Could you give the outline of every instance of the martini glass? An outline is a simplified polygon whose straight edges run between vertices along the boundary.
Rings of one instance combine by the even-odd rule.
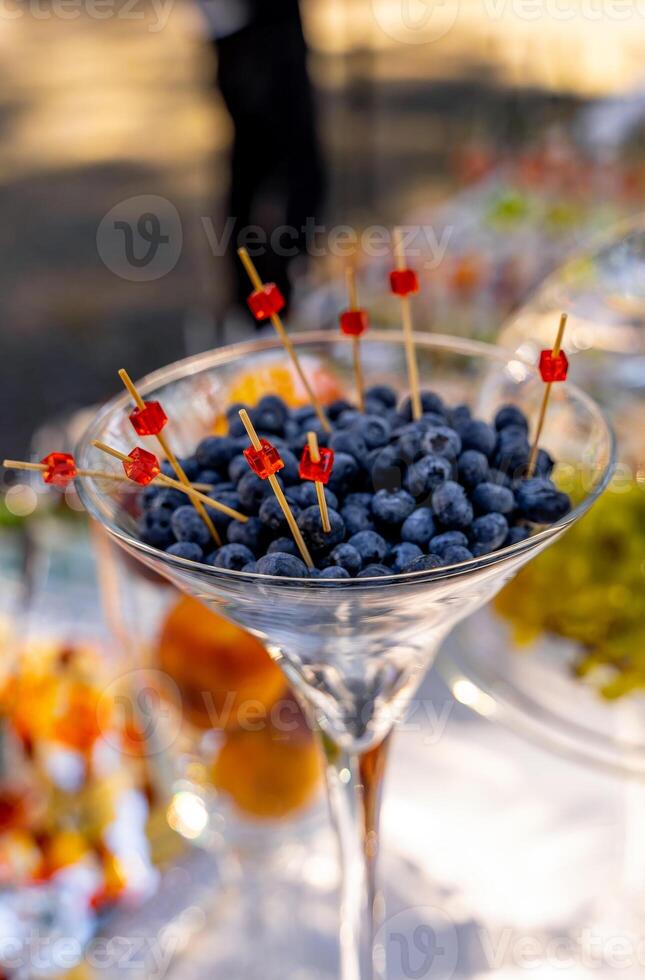
[[[122,548],[150,568],[260,638],[282,669],[320,730],[326,761],[331,812],[339,842],[342,878],[340,948],[342,980],[370,980],[374,974],[372,957],[380,796],[389,737],[452,626],[491,599],[526,562],[556,539],[589,508],[606,486],[612,471],[614,453],[612,433],[595,403],[571,384],[556,387],[543,443],[559,461],[583,476],[584,496],[560,522],[515,545],[456,566],[429,571],[357,580],[291,579],[228,571],[175,558],[143,544],[136,534],[135,491],[110,488],[87,479],[78,482],[84,504]],[[489,419],[501,404],[513,402],[535,418],[544,388],[534,368],[504,351],[485,344],[454,338],[419,334],[415,338],[421,377],[450,402],[467,401],[478,414]],[[222,349],[173,364],[140,382],[143,395],[161,401],[171,421],[170,437],[178,453],[189,454],[230,402],[229,391],[239,373],[284,357],[277,340],[267,339]],[[107,404],[91,424],[78,449],[79,466],[91,468],[106,461],[91,444],[97,439],[128,452],[133,444],[126,394]],[[320,361],[335,374],[346,393],[353,392],[352,340],[317,331],[291,337],[306,368]],[[406,376],[401,333],[374,330],[362,344],[365,371],[370,380],[400,383]]]

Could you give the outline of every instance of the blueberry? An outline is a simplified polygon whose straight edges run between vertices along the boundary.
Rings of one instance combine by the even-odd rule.
[[[458,433],[453,429],[445,425],[443,426],[431,426],[423,436],[421,445],[422,449],[425,453],[441,456],[451,461],[456,460],[462,450],[462,440]]]
[[[172,512],[178,508],[185,505],[187,501],[187,496],[180,491],[169,487],[163,487],[153,486],[146,488],[142,497],[142,502],[146,508],[151,511],[160,510],[166,510]],[[147,490],[152,490],[153,492],[148,495]]]
[[[254,561],[246,564],[241,570],[242,572],[249,573],[255,573],[257,570],[257,563]]]
[[[461,529],[469,526],[473,519],[473,509],[462,486],[452,481],[447,481],[432,493],[432,506],[436,518],[443,528],[450,529]]]
[[[487,478],[487,482],[512,489],[513,487],[513,482],[507,474],[500,470],[491,467]]]
[[[421,397],[422,413],[428,413],[433,412],[445,417],[446,410],[445,406],[441,398],[435,393],[431,391],[421,391]],[[402,416],[408,420],[413,419],[411,398],[406,398],[401,405],[399,412]]]
[[[189,481],[193,482],[196,481],[198,475],[203,467],[199,463],[195,456],[189,456],[178,459],[181,467]]]
[[[525,540],[530,536],[530,529],[524,525],[516,525],[510,528],[507,536],[504,542],[504,546],[514,545],[515,544]]]
[[[357,505],[366,509],[369,509],[371,505],[372,495],[369,493],[352,493],[347,495],[344,502],[344,506]],[[334,509],[338,509],[336,506]]]
[[[530,454],[530,448],[525,429],[516,425],[510,425],[499,431],[493,459],[495,467],[499,469],[513,477],[519,476],[525,472]]]
[[[340,452],[335,455],[334,466],[328,484],[330,490],[338,496],[342,496],[350,490],[356,482],[359,474],[359,466],[353,456]]]
[[[486,554],[501,547],[505,540],[508,533],[508,522],[502,514],[496,513],[489,513],[475,519],[471,525],[470,532],[473,543],[472,551],[475,556]]]
[[[360,570],[362,566],[362,559],[360,554],[356,548],[348,543],[340,543],[329,553],[329,559],[334,565],[343,567],[350,575],[356,575]]]
[[[409,423],[398,431],[396,445],[402,459],[407,463],[412,463],[424,454],[422,448],[422,438],[427,431],[427,426],[421,422]]]
[[[382,525],[388,528],[398,527],[415,510],[415,499],[403,489],[392,493],[382,489],[376,493],[372,500],[372,512],[376,520],[377,525]]]
[[[291,414],[292,419],[301,427],[309,423],[316,418],[316,412],[312,405],[308,404],[294,409]]]
[[[401,535],[402,541],[414,543],[424,549],[426,548],[430,539],[434,535],[435,531],[431,508],[421,507],[412,512],[406,519],[401,528]]]
[[[451,464],[446,458],[433,453],[429,453],[411,465],[406,475],[405,484],[411,495],[418,500],[422,498],[428,498],[430,493],[451,477]]]
[[[484,454],[476,450],[465,450],[459,457],[457,463],[457,471],[460,482],[469,489],[475,488],[478,484],[487,480],[489,473],[489,466],[487,458]]]
[[[388,422],[379,416],[366,414],[358,419],[352,427],[350,431],[357,434],[364,442],[368,449],[373,449],[387,444],[390,436],[391,428]]]
[[[326,430],[317,418],[307,419],[307,424],[303,427],[297,435],[290,440],[290,449],[299,457],[308,441],[308,433],[313,431],[316,435],[320,446],[327,446],[331,434]]]
[[[446,551],[455,547],[461,547],[466,548],[468,545],[468,539],[462,532],[456,531],[450,531],[436,536],[431,539],[429,543],[428,549],[430,553],[443,557]]]
[[[390,411],[382,402],[374,398],[365,397],[363,408],[364,415],[373,415],[384,419],[391,428],[391,425],[387,416]]]
[[[341,398],[334,401],[327,406],[326,413],[331,421],[336,421],[342,413],[348,410],[355,411],[354,407],[346,400]]]
[[[258,515],[261,522],[271,531],[280,533],[288,531],[288,523],[280,505],[276,497],[272,495],[267,495],[261,504]],[[291,509],[296,520],[300,513],[299,509],[294,504]]]
[[[382,448],[374,460],[371,469],[371,483],[376,491],[385,489],[392,492],[401,489],[407,468],[406,463],[402,457],[400,451],[395,447],[389,446]]]
[[[216,550],[209,558],[209,564],[229,570],[240,571],[248,564],[255,560],[253,553],[246,546],[239,544],[227,544]]]
[[[332,509],[328,509],[329,521],[331,528],[329,532],[323,531],[322,520],[319,507],[314,505],[301,512],[297,518],[298,525],[309,547],[315,552],[325,551],[331,549],[345,538],[345,525],[343,519],[339,513]]]
[[[144,543],[158,549],[163,550],[175,542],[175,536],[173,532],[171,523],[172,515],[170,511],[163,508],[149,511],[142,516],[139,522],[138,528],[141,539]]]
[[[472,416],[470,408],[467,404],[460,404],[451,410],[448,415],[451,427],[455,429],[460,435],[471,420]]]
[[[195,509],[192,505],[188,505],[178,508],[173,514],[171,520],[171,526],[177,541],[189,541],[198,544],[203,548],[207,545],[210,539],[209,531],[206,525]]]
[[[239,446],[236,439],[228,437],[209,436],[202,440],[197,446],[196,457],[201,469],[213,469],[224,472],[230,462],[239,452]]]
[[[404,573],[434,570],[441,567],[444,564],[441,558],[433,554],[423,555],[414,559],[403,568]]]
[[[424,553],[418,545],[408,542],[400,542],[393,547],[387,558],[387,563],[392,569],[396,573],[402,572],[405,566]]]
[[[375,526],[373,521],[367,508],[359,506],[355,504],[351,504],[342,507],[340,512],[345,524],[347,534],[351,536],[361,531],[373,530]]]
[[[515,509],[515,498],[511,490],[493,483],[483,482],[477,486],[472,494],[472,502],[477,513],[482,514],[497,512],[508,515]]]
[[[462,445],[464,450],[475,450],[490,458],[495,449],[497,437],[494,429],[484,421],[473,419],[465,425],[461,433]]]
[[[356,409],[351,407],[341,412],[336,421],[336,430],[342,430],[351,428],[361,417],[361,413]]]
[[[172,556],[194,561],[201,562],[203,558],[203,549],[198,545],[192,542],[186,541],[180,541],[166,548],[166,553]]]
[[[472,560],[473,556],[472,552],[467,548],[460,546],[453,546],[445,549],[441,557],[445,565],[454,565],[466,561]]]
[[[310,575],[307,567],[301,559],[290,554],[277,552],[266,555],[258,560],[256,566],[256,571],[260,574],[284,577],[306,578]]]
[[[361,557],[364,566],[373,563],[379,564],[383,562],[388,550],[387,544],[384,538],[379,534],[371,530],[363,530],[351,536],[348,543],[356,549]]]
[[[365,578],[380,577],[393,574],[392,570],[381,564],[377,563],[371,563],[364,568],[356,577],[360,579]]]
[[[263,431],[271,433],[282,434],[285,422],[288,416],[288,409],[282,399],[275,395],[266,395],[259,402],[256,408],[256,417],[255,424],[257,429]]]
[[[283,537],[278,537],[268,547],[267,554],[280,553],[290,554],[296,557],[300,555],[298,548],[293,538]]]
[[[317,491],[314,483],[310,481],[306,481],[296,487],[290,488],[290,493],[302,509],[317,503]],[[329,507],[338,511],[338,498],[325,486],[325,498]]]
[[[322,571],[320,576],[321,578],[342,579],[347,579],[351,578],[349,572],[343,567],[336,565],[328,566]]]
[[[245,523],[237,520],[232,520],[228,526],[227,533],[228,542],[232,544],[242,544],[256,554],[260,552],[262,548],[263,541],[266,535],[266,527],[258,517],[250,517]]]
[[[239,495],[234,491],[222,490],[218,487],[210,496],[219,503],[224,504],[233,509],[240,511],[242,506]],[[228,526],[234,518],[213,507],[206,506],[206,509],[211,519],[219,531],[225,531]]]
[[[244,475],[249,472],[249,466],[247,461],[243,454],[237,454],[230,462],[228,466],[228,477],[233,484],[237,484]]]
[[[237,485],[237,492],[243,508],[250,513],[256,513],[265,497],[272,495],[273,491],[268,480],[263,480],[250,470],[241,479]]]
[[[200,470],[195,481],[193,482],[213,486],[221,483],[222,479],[221,475],[217,471],[210,469],[203,470]],[[245,460],[245,465],[248,465]]]
[[[534,476],[544,477],[546,478],[550,477],[555,464],[553,459],[549,453],[545,450],[540,448],[537,454],[535,466]]]
[[[381,402],[387,408],[395,408],[397,400],[397,394],[392,388],[386,385],[373,385],[365,391],[366,398],[375,399]]]
[[[344,453],[353,456],[356,460],[360,461],[364,460],[368,452],[367,444],[358,431],[353,426],[349,429],[334,432],[329,439],[329,447],[334,450],[334,454]]]
[[[536,523],[550,524],[555,522],[567,514],[571,506],[570,498],[567,494],[557,490],[551,480],[540,477],[536,477],[517,484],[516,497],[519,513],[526,519]]]
[[[238,410],[227,412],[228,424],[228,435],[232,438],[241,438],[246,436],[246,430],[243,423],[238,414]],[[240,404],[240,408],[245,407],[244,405]]]
[[[517,426],[524,429],[528,434],[528,423],[525,414],[516,406],[512,404],[503,405],[497,412],[494,421],[495,427],[498,431],[509,426]]]

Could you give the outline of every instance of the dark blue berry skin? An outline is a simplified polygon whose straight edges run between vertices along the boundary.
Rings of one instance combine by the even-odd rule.
[[[248,563],[242,568],[242,572],[249,573],[256,573],[257,569],[257,563],[254,561]]]
[[[288,416],[288,409],[282,399],[275,395],[267,395],[260,400],[256,408],[256,418],[255,423],[257,430],[280,435],[283,431],[285,422]]]
[[[381,564],[377,563],[371,563],[364,568],[357,576],[358,579],[381,577],[393,574],[392,570]]]
[[[243,476],[249,472],[249,466],[247,461],[243,454],[240,454],[233,457],[228,466],[228,476],[230,480],[235,486]]]
[[[179,461],[180,465],[189,481],[193,482],[197,480],[198,475],[203,467],[200,464],[195,456],[187,456],[189,457],[180,458]]]
[[[336,430],[343,430],[351,428],[362,417],[359,411],[354,408],[350,408],[340,413],[335,422]]]
[[[445,405],[440,397],[435,393],[431,391],[423,391],[420,393],[421,397],[422,413],[436,413],[444,417],[446,413]],[[407,397],[402,403],[399,409],[399,414],[407,420],[413,419],[411,398]]]
[[[256,555],[260,552],[267,534],[266,527],[258,517],[250,517],[247,522],[243,522],[236,520],[232,520],[227,528],[226,534],[229,543],[234,544],[241,544],[247,547]]]
[[[257,513],[261,504],[265,498],[273,493],[271,486],[268,480],[263,480],[249,469],[242,477],[237,485],[237,492],[243,508],[246,513],[253,514]]]
[[[390,530],[401,525],[406,518],[414,511],[416,505],[413,497],[403,489],[390,494],[386,489],[376,492],[372,500],[372,512],[377,526]]]
[[[213,486],[222,483],[222,476],[217,471],[210,469],[200,470],[194,483],[200,483]],[[245,465],[248,465],[245,460]]]
[[[228,435],[232,438],[242,438],[246,436],[246,431],[243,423],[237,412],[231,413],[232,414],[227,413],[228,423]]]
[[[371,466],[371,481],[374,491],[387,490],[393,492],[402,488],[407,468],[407,465],[400,452],[396,447],[391,446],[381,449]]]
[[[328,566],[322,571],[320,576],[321,578],[338,579],[350,579],[351,577],[348,571],[343,567],[336,565]]]
[[[498,432],[495,451],[493,457],[493,462],[496,468],[501,470],[514,479],[520,477],[526,470],[530,454],[530,448],[526,432],[523,428],[515,425],[509,425]]]
[[[310,481],[306,481],[295,487],[289,489],[289,493],[300,507],[302,509],[317,503],[317,494],[315,484]],[[326,487],[324,487],[325,498],[329,507],[338,511],[338,497]]]
[[[141,518],[138,525],[138,529],[141,539],[145,544],[163,551],[175,542],[175,535],[171,525],[172,511],[162,508],[146,512]]]
[[[241,511],[242,507],[239,495],[234,491],[222,491],[218,488],[212,495],[218,502],[236,510]],[[214,508],[206,506],[206,510],[218,531],[224,533],[229,525],[235,519]]]
[[[284,537],[280,537],[272,541],[267,550],[267,554],[278,553],[284,553],[293,555],[299,558],[300,554],[298,548],[293,538]]]
[[[328,484],[329,489],[339,497],[343,496],[352,489],[358,478],[360,470],[359,465],[353,456],[343,453],[337,453],[335,456],[333,469]]]
[[[558,490],[550,480],[540,477],[536,477],[524,481],[518,484],[516,490],[516,499],[519,514],[526,519],[535,523],[546,524],[554,523],[563,517],[569,512],[571,505],[569,495]]]
[[[368,449],[373,449],[387,444],[390,437],[391,428],[388,422],[383,418],[376,415],[371,415],[367,414],[362,417],[352,426],[350,431],[357,434],[364,442]]]
[[[481,483],[487,480],[489,473],[489,466],[487,457],[482,453],[476,450],[469,449],[463,452],[459,457],[457,463],[457,471],[460,482],[469,489],[472,489]]]
[[[172,529],[177,541],[187,541],[195,543],[204,548],[210,540],[210,533],[205,523],[192,505],[179,507],[173,514],[171,520]]]
[[[216,550],[209,558],[209,564],[229,570],[240,571],[249,563],[254,562],[255,558],[250,549],[240,544],[227,544]]]
[[[267,495],[260,506],[258,516],[263,525],[271,532],[276,533],[285,534],[288,530],[288,523],[278,501],[274,495]],[[297,518],[300,512],[296,506],[292,505],[291,509],[293,514]]]
[[[146,488],[142,497],[142,502],[145,508],[150,511],[161,510],[166,510],[172,513],[176,508],[186,505],[188,497],[180,491],[169,487],[163,487],[154,486]]]
[[[406,474],[405,484],[408,491],[417,501],[428,500],[432,492],[451,477],[451,465],[447,458],[435,454],[429,453],[411,465]]]
[[[372,494],[368,493],[352,493],[347,495],[344,501],[344,506],[357,505],[369,510],[370,506],[371,506]],[[334,509],[338,509],[336,506]]]
[[[401,528],[401,537],[404,542],[409,542],[418,545],[421,549],[426,549],[430,540],[435,535],[435,526],[430,508],[423,507],[415,510],[407,517]]]
[[[342,567],[351,575],[356,575],[360,570],[362,566],[362,560],[361,556],[355,547],[348,543],[340,543],[329,553],[329,561],[334,565]]]
[[[513,482],[507,474],[500,470],[493,468],[491,468],[488,475],[487,482],[493,483],[497,485],[506,487],[509,489],[513,489]]]
[[[456,531],[450,531],[436,536],[431,539],[429,543],[428,549],[430,553],[443,557],[449,548],[459,547],[468,548],[468,539],[462,532]]]
[[[449,412],[448,416],[451,427],[455,429],[459,434],[461,436],[465,428],[472,419],[471,411],[469,406],[465,404],[462,404],[457,406]]]
[[[307,567],[301,559],[292,555],[285,553],[276,552],[266,555],[258,560],[256,564],[256,572],[260,574],[284,577],[306,578],[310,576]]]
[[[386,559],[387,563],[395,573],[402,572],[405,566],[423,554],[422,549],[416,544],[409,542],[401,542],[394,545]]]
[[[344,453],[352,456],[358,461],[364,461],[368,453],[368,448],[363,438],[356,430],[353,426],[349,429],[334,432],[329,439],[329,447],[334,450],[334,454]]]
[[[461,434],[463,450],[475,450],[482,453],[490,460],[495,450],[497,439],[497,435],[493,427],[480,420],[472,419],[464,428]]]
[[[203,549],[198,545],[192,542],[185,541],[175,543],[166,549],[166,553],[175,557],[198,562],[201,562],[203,558]]]
[[[403,572],[407,573],[423,571],[430,571],[442,567],[443,563],[442,559],[438,556],[433,554],[423,555],[414,559],[403,568]]]
[[[397,394],[391,387],[384,385],[373,385],[365,391],[366,398],[375,399],[383,404],[385,407],[390,409],[396,407],[397,398]]]
[[[317,418],[309,419],[298,435],[291,439],[290,444],[291,451],[299,458],[305,445],[308,443],[308,432],[315,432],[320,446],[327,446],[331,434],[325,429]]]
[[[212,436],[204,439],[198,444],[195,456],[201,469],[213,469],[221,472],[225,472],[230,462],[240,451],[238,442],[235,438]]]
[[[367,508],[352,504],[341,508],[340,512],[345,523],[347,535],[351,536],[361,531],[372,530],[376,527]]]
[[[299,468],[299,461],[290,449],[280,449],[281,457],[285,466],[279,472],[279,476],[285,486],[300,485]]]
[[[438,455],[444,457],[450,461],[455,461],[462,451],[462,442],[460,437],[455,430],[447,426],[432,426],[427,430],[422,439],[422,449],[425,453]]]
[[[433,492],[432,497],[432,506],[436,521],[446,530],[467,528],[473,520],[473,509],[462,486],[454,481],[448,481]]]
[[[301,428],[305,425],[313,421],[316,417],[315,409],[310,405],[305,405],[297,408],[292,411],[291,417]]]
[[[537,476],[546,478],[550,477],[555,464],[553,459],[547,451],[539,448],[536,460],[534,476]]]
[[[297,518],[298,525],[308,546],[315,552],[329,551],[345,538],[345,525],[340,513],[328,508],[329,520],[331,529],[328,533],[323,530],[321,513],[318,506],[314,505],[304,510]]]
[[[445,549],[441,557],[445,565],[455,565],[470,560],[474,557],[471,551],[467,548],[459,546],[453,546]]]
[[[388,551],[388,547],[384,538],[379,534],[371,530],[363,530],[351,536],[348,543],[356,549],[361,557],[362,562],[364,566],[371,564],[378,564],[382,563]]]
[[[341,398],[334,401],[326,407],[326,413],[329,419],[334,423],[344,411],[355,411],[354,406],[346,400]]]
[[[517,525],[510,528],[506,540],[505,538],[504,546],[509,546],[525,540],[530,536],[530,529],[524,525]]]
[[[414,422],[406,425],[402,428],[398,430],[396,443],[396,447],[401,458],[409,465],[424,455],[422,448],[422,438],[427,430],[426,426],[421,422],[418,423]]]
[[[473,544],[471,550],[474,556],[478,557],[500,548],[506,539],[508,532],[508,522],[502,514],[496,513],[489,513],[475,519],[470,528],[470,533]]]
[[[494,423],[495,427],[498,431],[509,426],[517,426],[524,429],[528,434],[528,423],[525,414],[515,405],[509,404],[501,407],[497,412],[495,416]]]
[[[473,492],[471,499],[477,514],[485,514],[493,512],[498,512],[508,516],[515,508],[515,499],[512,491],[506,488],[493,483],[483,482],[478,485]]]

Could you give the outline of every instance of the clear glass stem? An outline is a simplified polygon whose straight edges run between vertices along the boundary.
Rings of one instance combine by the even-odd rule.
[[[323,741],[327,763],[326,770],[331,816],[338,838],[341,867],[340,955],[341,959],[340,980],[373,980],[373,945],[377,899],[377,865],[381,792],[389,742],[389,735],[380,745],[361,755],[347,754],[324,735]]]

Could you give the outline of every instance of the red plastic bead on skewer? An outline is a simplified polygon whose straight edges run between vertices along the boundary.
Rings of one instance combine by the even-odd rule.
[[[368,328],[369,323],[367,311],[362,309],[357,309],[353,310],[348,310],[342,313],[340,317],[340,327],[343,334],[350,336],[361,336]]]
[[[319,461],[313,461],[309,445],[305,445],[300,462],[299,469],[299,475],[301,479],[321,483],[325,486],[328,482],[332,472],[334,460],[334,450],[322,447],[319,448]]]
[[[139,436],[155,436],[159,434],[168,422],[168,418],[160,403],[156,401],[145,402],[145,407],[141,408],[137,407],[130,413],[129,418],[135,430]]]
[[[413,294],[418,293],[420,288],[417,273],[412,269],[406,268],[394,270],[390,273],[390,284],[392,293],[398,296],[403,297]]]
[[[259,321],[269,319],[273,314],[277,314],[285,307],[286,303],[284,298],[279,288],[273,283],[265,283],[262,288],[255,291],[249,296],[247,301],[250,309],[254,316]]]
[[[65,453],[49,453],[41,462],[46,468],[43,472],[43,479],[45,483],[53,485],[63,489],[77,476],[77,469],[74,458],[71,454]]]
[[[262,479],[266,479],[270,476],[276,473],[284,467],[284,463],[279,454],[278,450],[266,439],[260,439],[262,450],[257,450],[252,446],[244,450],[244,455],[252,471]]]
[[[137,447],[129,453],[128,458],[123,461],[124,470],[128,478],[142,486],[146,486],[154,480],[161,472],[159,461],[155,455],[139,447]]]
[[[562,350],[554,357],[552,350],[546,349],[541,352],[539,364],[539,368],[542,379],[545,383],[561,382],[566,380],[568,372],[569,363],[566,354]]]

